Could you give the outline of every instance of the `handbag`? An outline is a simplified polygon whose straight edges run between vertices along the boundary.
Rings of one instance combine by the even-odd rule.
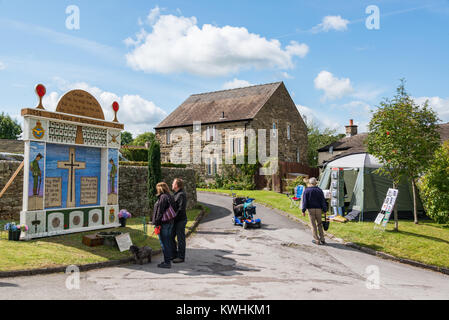
[[[324,221],[322,222],[323,228],[326,231],[328,231],[330,225],[330,221],[327,220],[326,213],[325,213],[324,217]]]
[[[162,222],[167,222],[172,220],[176,218],[177,213],[176,212],[170,204],[169,206],[165,212],[164,213],[162,218]]]

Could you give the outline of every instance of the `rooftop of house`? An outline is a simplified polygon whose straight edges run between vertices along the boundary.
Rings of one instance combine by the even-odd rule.
[[[361,133],[353,136],[345,137],[337,141],[322,148],[318,149],[318,152],[329,152],[332,146],[334,151],[342,151],[342,152],[327,160],[326,162],[332,161],[347,155],[353,154],[362,153],[366,152],[366,147],[364,142],[368,135],[368,133]],[[441,141],[442,144],[445,141],[449,140],[449,122],[442,124],[438,125]]]
[[[174,127],[191,126],[195,121],[199,121],[203,124],[239,121],[253,119],[259,111],[266,103],[279,87],[284,86],[283,82],[277,82],[268,84],[258,85],[247,87],[192,95],[158,125],[156,129],[170,128]]]

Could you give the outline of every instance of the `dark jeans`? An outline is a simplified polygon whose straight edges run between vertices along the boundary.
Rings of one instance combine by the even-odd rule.
[[[161,231],[159,235],[159,238],[161,245],[164,257],[164,262],[170,264],[171,262],[170,263],[172,256],[173,251],[172,244],[172,236],[174,223],[169,223],[167,224],[162,224]]]
[[[184,220],[175,222],[172,234],[172,239],[173,253],[175,258],[179,258],[183,260],[185,259],[186,244],[186,240],[185,229],[187,223],[187,219]],[[177,243],[176,241],[177,238]]]

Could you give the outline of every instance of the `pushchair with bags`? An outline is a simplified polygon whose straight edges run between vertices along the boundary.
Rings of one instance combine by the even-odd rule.
[[[261,228],[261,219],[255,219],[253,215],[256,215],[256,206],[253,205],[253,201],[256,199],[248,198],[238,198],[233,192],[233,208],[234,216],[232,219],[233,224],[243,226],[244,229],[251,227]]]

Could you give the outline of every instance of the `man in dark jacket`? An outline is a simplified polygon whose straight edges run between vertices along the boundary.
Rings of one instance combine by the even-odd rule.
[[[313,242],[319,245],[324,245],[325,241],[324,232],[322,222],[322,212],[326,213],[328,210],[327,202],[326,202],[323,191],[317,186],[317,182],[316,178],[310,178],[309,181],[310,187],[306,188],[303,195],[302,200],[302,208],[303,216],[305,216],[305,212],[308,211],[311,224],[312,224],[312,230],[314,239]],[[317,237],[319,232],[319,238]]]
[[[187,198],[186,194],[184,190],[184,184],[182,179],[177,178],[173,181],[172,190],[174,191],[175,209],[177,213],[174,224],[172,240],[173,244],[172,245],[174,252],[173,256],[175,257],[172,263],[180,263],[184,262],[185,258],[186,244],[186,239],[185,230],[187,222],[186,208],[187,204]]]

